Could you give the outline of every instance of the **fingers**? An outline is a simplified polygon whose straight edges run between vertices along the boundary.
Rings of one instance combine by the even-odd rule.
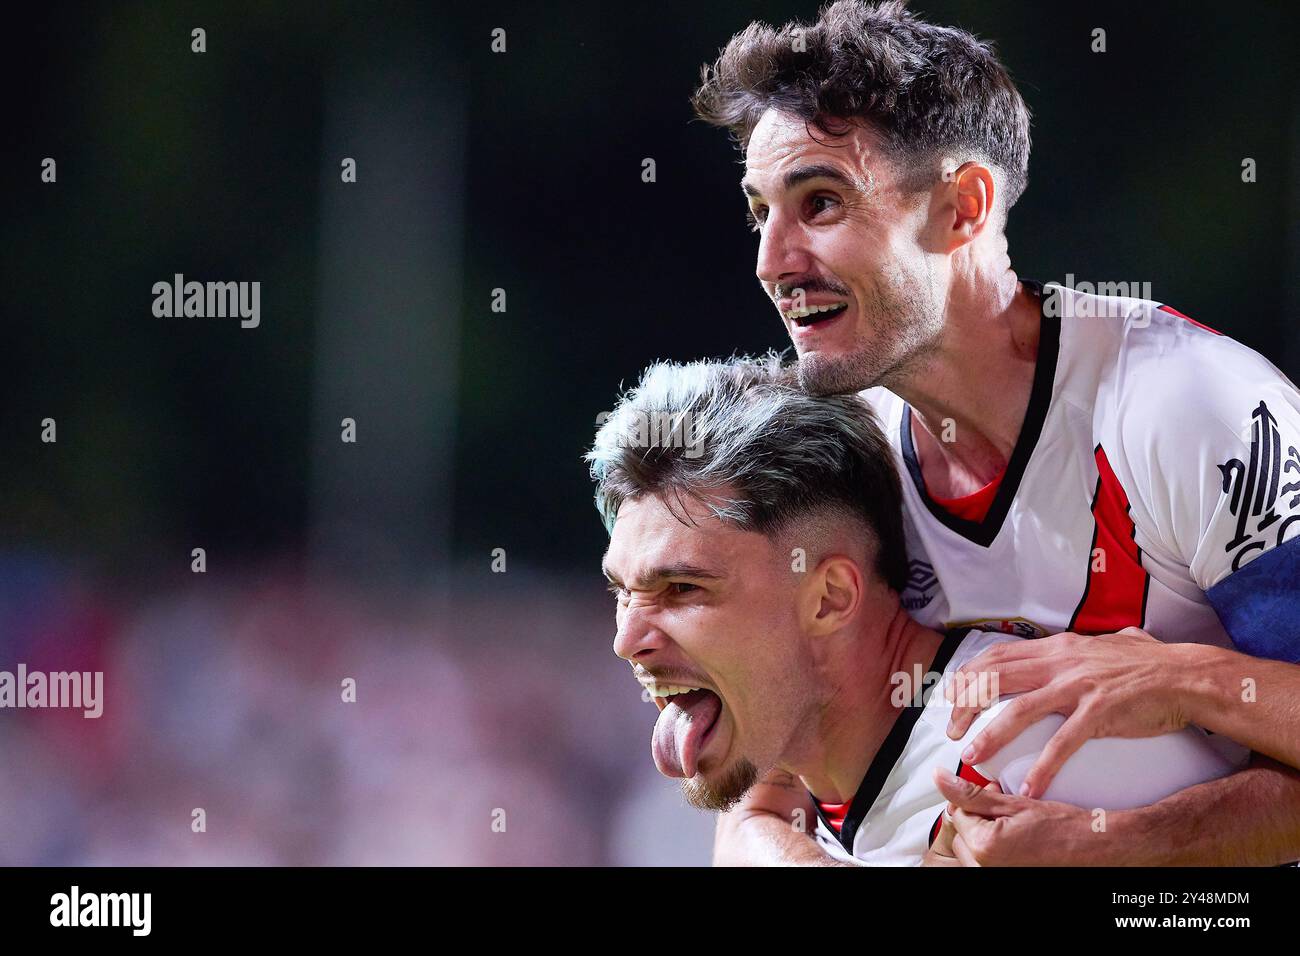
[[[955,856],[952,845],[956,830],[949,815],[946,811],[943,816],[940,830],[930,848],[933,853],[949,857]]]
[[[947,731],[950,739],[961,739],[981,712],[1002,697],[1037,690],[1047,684],[1052,676],[1046,662],[1038,660],[1016,660],[1005,663],[996,663],[976,671],[971,663],[956,671],[945,687],[954,706]]]
[[[957,834],[953,840],[953,848],[955,857],[962,866],[969,867],[978,867],[981,865],[974,856],[969,847],[960,834]]]
[[[938,767],[933,777],[942,794],[950,800],[945,827],[950,820],[952,829],[951,840],[952,853],[963,866],[981,866],[975,851],[975,847],[987,847],[990,834],[996,832],[1000,824],[998,819],[1019,811],[1029,802],[1024,799],[1003,794],[995,783],[983,788],[957,777]]]
[[[1063,709],[1061,699],[1049,689],[1041,689],[1021,696],[1009,702],[997,716],[974,739],[962,754],[961,759],[970,766],[991,757],[1036,722],[1049,714],[1059,712]]]
[[[955,832],[953,838],[953,853],[963,866],[985,866],[990,857],[991,841],[998,826],[997,821],[959,809],[951,815]]]
[[[923,857],[921,866],[929,868],[940,867],[960,867],[962,865],[954,855],[945,855],[929,850]]]
[[[946,812],[940,817],[940,828],[931,845],[923,856],[922,866],[931,867],[955,867],[961,865],[956,858],[952,843],[956,832],[950,817]]]
[[[951,814],[959,832],[962,828],[957,822],[959,814],[964,813],[989,817],[998,817],[1014,813],[1018,806],[1018,798],[1003,794],[997,789],[982,788],[975,784],[957,777],[943,768],[935,768],[934,780],[942,796],[948,800],[953,810]]]
[[[1021,795],[1030,798],[1041,798],[1056,775],[1068,760],[1093,734],[1093,722],[1082,708],[1073,713],[1047,743],[1027,775],[1021,788]]]
[[[1041,656],[1040,649],[1036,647],[1042,641],[1011,641],[991,646],[957,669],[955,675],[962,675],[968,681],[970,675],[976,675],[982,672],[991,672],[1006,664]],[[964,683],[946,683],[944,690],[946,699],[950,702],[955,702],[956,687],[967,685]]]
[[[954,707],[946,732],[948,737],[953,740],[960,740],[965,734],[973,722],[985,707],[964,707],[960,708]]]

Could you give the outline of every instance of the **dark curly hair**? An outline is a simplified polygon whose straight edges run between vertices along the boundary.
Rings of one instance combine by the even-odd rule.
[[[852,120],[865,120],[880,136],[899,170],[917,170],[905,178],[905,188],[920,190],[932,185],[936,171],[933,162],[941,153],[956,152],[958,160],[979,159],[996,167],[1005,175],[1003,209],[1009,209],[1026,187],[1030,145],[1028,109],[991,45],[962,30],[928,24],[906,10],[904,0],[870,4],[855,0],[839,0],[822,8],[815,23],[790,22],[778,29],[756,21],[732,38],[715,62],[701,69],[701,85],[691,100],[697,115],[708,123],[729,129],[743,151],[761,115],[771,107],[792,114],[833,135],[846,131]]]

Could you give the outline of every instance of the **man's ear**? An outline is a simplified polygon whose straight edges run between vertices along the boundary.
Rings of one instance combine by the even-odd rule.
[[[952,204],[950,242],[954,250],[978,236],[992,219],[995,190],[992,173],[986,166],[973,162],[967,162],[945,176],[951,179],[950,197]]]
[[[810,572],[801,592],[799,608],[800,623],[807,634],[818,635],[833,633],[848,624],[857,612],[863,600],[864,582],[862,571],[856,562],[844,555],[830,555],[825,558]]]

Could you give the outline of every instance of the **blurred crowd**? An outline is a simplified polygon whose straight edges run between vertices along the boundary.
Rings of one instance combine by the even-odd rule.
[[[45,559],[11,554],[0,559],[0,669],[104,671],[104,714],[88,720],[78,711],[0,709],[0,865],[550,865],[706,863],[712,831],[712,817],[685,807],[676,786],[655,773],[648,747],[654,712],[610,648],[614,615],[599,581],[569,581],[520,571],[464,573],[439,588],[377,591],[315,581],[281,567],[232,575],[196,574],[177,590],[134,595]],[[344,701],[344,679],[356,680],[356,702]]]

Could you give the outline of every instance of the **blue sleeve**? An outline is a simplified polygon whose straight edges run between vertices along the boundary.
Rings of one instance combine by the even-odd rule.
[[[1205,592],[1220,621],[1238,649],[1253,656],[1300,663],[1300,537],[1295,537],[1259,555]]]

